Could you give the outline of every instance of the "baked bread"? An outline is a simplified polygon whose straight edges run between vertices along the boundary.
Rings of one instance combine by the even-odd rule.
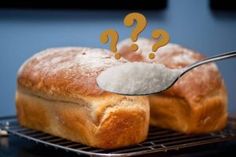
[[[18,72],[16,99],[17,114],[20,124],[26,127],[42,131],[47,133],[91,146],[105,149],[116,148],[136,144],[144,140],[147,135],[149,123],[149,103],[147,97],[131,97],[118,95],[106,92],[97,87],[96,82],[97,75],[106,68],[120,64],[126,60],[119,61],[110,56],[108,51],[100,49],[94,49],[73,47],[71,48],[58,48],[48,49],[37,54],[32,57],[23,64]]]
[[[186,74],[176,82],[174,86],[167,90],[159,94],[149,96],[150,104],[150,124],[159,127],[171,129],[185,133],[206,133],[219,130],[225,127],[227,120],[227,94],[223,80],[217,67],[213,62],[194,69]],[[170,68],[182,68],[204,58],[201,54],[174,44],[169,44],[166,46],[160,48],[156,53],[156,57],[153,61],[148,58],[148,54],[152,52],[152,46],[155,42],[152,40],[142,38],[137,41],[139,48],[137,52],[129,52],[129,47],[132,43],[129,39],[125,40],[118,45],[118,48],[123,57],[131,61],[135,61],[156,62],[161,63]]]

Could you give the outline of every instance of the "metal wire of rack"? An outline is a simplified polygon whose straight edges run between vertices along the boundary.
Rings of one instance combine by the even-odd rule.
[[[78,143],[74,142],[58,137],[54,136],[38,131],[20,126],[16,118],[17,117],[7,117],[0,120],[0,128],[7,131],[8,133],[39,143],[68,151],[74,152],[80,154],[92,156],[128,156],[143,155],[160,152],[165,152],[173,150],[178,150],[184,148],[194,147],[209,144],[228,141],[236,140],[236,119],[229,119],[227,126],[224,130],[217,132],[201,135],[187,135],[169,130],[152,127],[149,130],[148,138],[143,142],[139,144],[132,146],[119,149],[107,150],[102,149],[94,148]]]

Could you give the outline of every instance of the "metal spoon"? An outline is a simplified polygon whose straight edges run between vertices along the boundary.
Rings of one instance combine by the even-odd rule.
[[[125,95],[134,96],[156,94],[163,91],[168,89],[175,84],[176,81],[180,78],[186,73],[195,68],[201,65],[216,61],[225,59],[229,58],[236,57],[236,51],[233,51],[229,52],[221,54],[207,58],[201,61],[196,62],[184,68],[179,69],[175,69],[175,71],[172,71],[176,73],[177,71],[177,75],[173,75],[176,76],[172,79],[170,79],[170,81],[160,88],[155,89],[155,87],[154,86],[155,91],[150,92],[146,93],[142,92],[136,93],[130,93],[114,90],[110,90],[112,89],[107,88],[107,86],[104,86],[103,82],[100,82],[102,81],[98,79],[101,74],[102,76],[102,73],[98,76],[97,81],[97,85],[104,90],[107,91],[118,94]],[[171,71],[171,69],[167,68],[165,68],[169,71]],[[112,81],[114,81],[113,79]]]

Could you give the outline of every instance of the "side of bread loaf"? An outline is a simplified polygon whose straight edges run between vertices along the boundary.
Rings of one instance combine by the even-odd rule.
[[[156,95],[149,96],[150,104],[150,124],[160,127],[171,129],[185,133],[205,133],[219,130],[225,127],[227,120],[227,94],[223,80],[217,67],[214,63],[209,63],[211,64],[203,65],[187,73],[176,82],[175,85],[166,91]],[[156,53],[156,57],[153,61],[148,58],[148,55],[151,51],[152,46],[155,42],[151,40],[142,38],[138,40],[139,50],[136,52],[129,52],[129,47],[132,42],[128,40],[123,41],[118,45],[119,51],[127,60],[134,61],[156,62],[163,64],[167,67],[172,68],[183,68],[191,64],[204,58],[201,54],[182,47],[176,44],[169,44],[166,46],[159,48]]]
[[[111,57],[99,49],[77,48],[60,48],[58,49],[49,49],[34,56],[27,61],[20,69],[18,75],[18,85],[16,93],[16,101],[17,113],[20,124],[24,126],[42,131],[47,133],[91,146],[105,149],[116,148],[136,144],[144,140],[147,135],[149,123],[149,100],[145,97],[128,97],[105,92],[99,89],[96,85],[95,79],[99,72],[110,66],[115,66]]]
[[[189,106],[189,102],[182,98],[165,96],[163,95],[150,96],[150,112],[151,110],[150,124],[156,126],[170,129],[178,131],[185,133],[192,133],[196,134],[203,133],[207,133],[220,130],[224,128],[226,124],[227,120],[227,106],[226,104],[227,100],[226,95],[223,89],[221,91],[217,91],[214,95],[208,96],[203,98],[197,102],[196,102],[191,105],[196,105],[196,107]]]

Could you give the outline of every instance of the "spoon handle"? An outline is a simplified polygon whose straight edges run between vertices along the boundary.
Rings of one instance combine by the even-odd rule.
[[[232,51],[228,52],[221,54],[210,57],[205,59],[201,61],[199,61],[190,65],[187,67],[185,69],[182,75],[192,69],[201,65],[216,61],[225,59],[229,58],[236,57],[236,51]]]

